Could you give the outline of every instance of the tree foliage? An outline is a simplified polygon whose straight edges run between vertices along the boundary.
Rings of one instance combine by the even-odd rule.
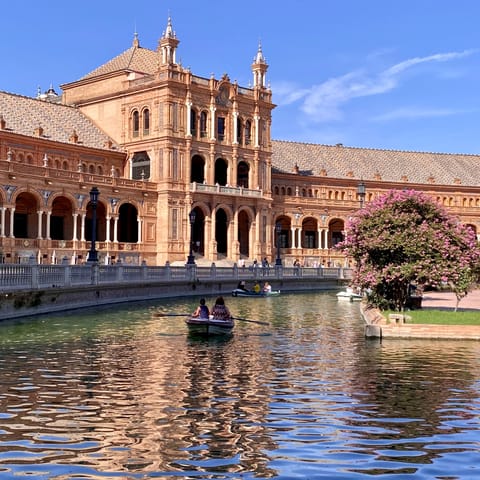
[[[446,283],[450,284],[455,292],[467,293],[474,279],[473,271],[477,268],[480,257],[480,251],[473,231],[448,213],[428,196],[420,192],[404,190],[392,190],[368,204],[347,222],[345,240],[337,246],[345,254],[355,260],[356,264],[354,279],[355,283],[369,292],[370,301],[381,308],[400,310],[404,308],[409,295],[409,287],[414,284],[421,289],[426,285],[436,286]]]

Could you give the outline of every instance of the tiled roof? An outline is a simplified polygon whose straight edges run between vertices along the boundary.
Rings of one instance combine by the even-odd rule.
[[[159,54],[155,51],[134,45],[116,57],[84,76],[81,80],[86,79],[93,78],[101,75],[128,70],[148,74],[154,74],[158,69]]]
[[[113,149],[119,150],[118,145],[92,122],[77,109],[72,107],[0,91],[0,116],[5,122],[5,131],[11,132],[32,137],[38,137],[35,131],[40,126],[43,130],[42,138],[63,143],[73,143],[70,139],[74,131],[78,137],[77,144],[93,148],[106,149],[109,141]]]
[[[294,173],[296,165],[300,175],[317,176],[325,176],[329,178],[375,180],[428,184],[480,186],[480,155],[454,154],[388,150],[345,147],[341,145],[334,146],[283,141],[272,141],[273,153],[272,160],[273,172],[280,173]]]

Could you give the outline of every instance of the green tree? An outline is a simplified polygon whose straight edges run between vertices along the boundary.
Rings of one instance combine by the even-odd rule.
[[[393,190],[376,199],[358,212],[347,224],[345,240],[337,246],[345,254],[355,260],[356,264],[353,282],[369,292],[369,302],[383,309],[403,310],[409,297],[409,288],[414,283],[421,291],[425,285],[437,286],[448,283],[456,293],[466,294],[475,278],[473,272],[477,268],[480,257],[480,251],[473,231],[461,223],[428,196],[420,192],[404,190]]]

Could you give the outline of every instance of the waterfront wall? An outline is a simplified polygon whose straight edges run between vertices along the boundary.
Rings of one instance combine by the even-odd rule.
[[[362,303],[361,308],[361,313],[365,322],[365,336],[368,338],[389,339],[438,339],[461,340],[480,340],[480,326],[476,325],[448,325],[426,324],[418,324],[408,323],[408,315],[400,314],[390,315],[388,319],[377,309]]]
[[[275,290],[290,291],[324,290],[337,288],[351,278],[351,270],[341,268],[300,268],[240,269],[235,266],[218,268],[213,263],[211,267],[186,266],[182,267],[159,267],[120,265],[0,265],[0,320],[9,319],[86,307],[136,301],[187,296],[200,296],[229,295],[241,279],[251,286],[257,280],[261,282],[268,281]]]

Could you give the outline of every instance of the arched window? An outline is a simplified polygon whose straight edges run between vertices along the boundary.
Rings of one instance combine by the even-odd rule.
[[[238,163],[237,170],[237,183],[239,187],[249,188],[249,166],[246,162],[242,161]]]
[[[245,124],[245,145],[249,145],[251,142],[251,121],[249,120],[247,120]]]
[[[200,135],[202,138],[207,137],[207,117],[208,119],[207,113],[206,111],[202,111],[200,115]]]
[[[242,133],[243,129],[243,123],[241,119],[239,118],[238,117],[237,124],[237,140],[240,145],[242,145],[243,139]]]
[[[215,184],[222,185],[220,186],[225,186],[227,183],[227,178],[228,166],[226,161],[222,158],[218,158],[215,163]]]
[[[225,117],[221,116],[220,115],[217,119],[217,140],[221,142],[225,140],[226,121]]]
[[[143,134],[145,135],[149,135],[150,124],[150,120],[149,109],[144,109],[143,114]]]
[[[132,131],[133,137],[138,137],[139,133],[139,112],[135,110],[133,113],[132,118]]]
[[[190,134],[194,137],[198,136],[197,135],[197,115],[195,110],[193,109],[191,109],[190,114]]]
[[[191,182],[202,183],[205,181],[205,162],[203,158],[199,155],[193,155],[191,162]]]

